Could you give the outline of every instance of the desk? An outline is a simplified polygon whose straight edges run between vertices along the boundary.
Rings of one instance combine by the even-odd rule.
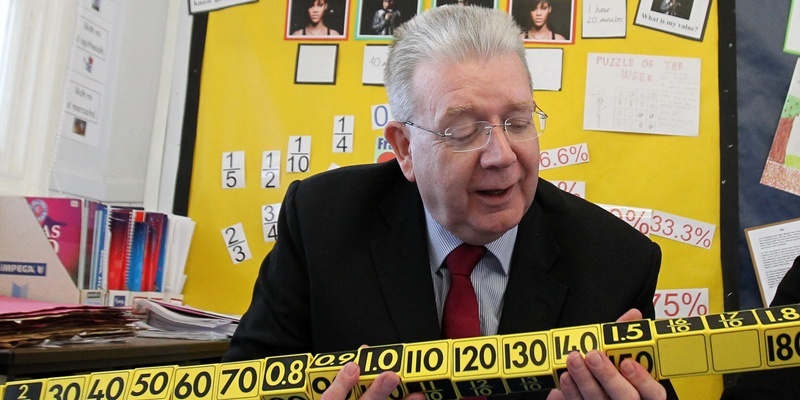
[[[204,341],[173,339],[134,338],[122,343],[87,344],[69,345],[56,348],[28,347],[0,351],[0,379],[4,374],[8,381],[27,377],[40,378],[62,376],[107,370],[126,369],[148,366],[178,364],[194,364],[217,363],[228,347],[230,341]]]

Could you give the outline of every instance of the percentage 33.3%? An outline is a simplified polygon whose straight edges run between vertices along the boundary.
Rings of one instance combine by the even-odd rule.
[[[713,243],[713,238],[716,226],[711,224],[691,219],[654,210],[653,215],[652,222],[650,226],[652,235],[660,236],[669,239],[699,247],[709,249]]]

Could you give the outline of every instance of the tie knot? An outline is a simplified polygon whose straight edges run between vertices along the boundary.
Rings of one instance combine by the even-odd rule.
[[[483,246],[477,246],[463,243],[451,251],[445,259],[445,263],[451,274],[457,275],[470,276],[474,268],[486,252],[486,248]]]

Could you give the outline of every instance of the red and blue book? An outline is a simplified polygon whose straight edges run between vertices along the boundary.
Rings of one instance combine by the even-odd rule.
[[[81,267],[81,258],[82,244],[81,237],[83,217],[83,203],[81,199],[54,197],[25,197],[34,216],[41,226],[44,233],[64,267],[75,284],[79,285],[79,271]]]

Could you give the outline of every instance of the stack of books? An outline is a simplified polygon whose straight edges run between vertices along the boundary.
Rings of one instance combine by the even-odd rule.
[[[22,226],[35,219],[75,287],[81,294],[80,302],[88,304],[131,306],[134,298],[160,294],[156,298],[171,299],[180,297],[186,277],[184,269],[196,223],[187,217],[135,208],[111,205],[88,199],[56,197],[24,197],[32,213],[13,222],[15,226],[5,233],[13,242],[22,230]],[[26,298],[30,287],[26,282],[45,282],[37,276],[52,275],[54,266],[49,265],[39,274],[36,270],[39,264],[34,262],[20,263],[30,258],[25,253],[7,261],[0,253],[0,294]],[[17,199],[4,198],[1,205],[9,215],[20,212],[19,207],[10,208]],[[11,281],[10,290],[6,290],[3,278]],[[21,247],[18,242],[12,252],[17,252]]]

